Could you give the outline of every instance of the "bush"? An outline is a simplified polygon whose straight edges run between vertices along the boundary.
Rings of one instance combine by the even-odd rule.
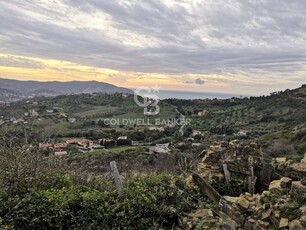
[[[284,156],[287,155],[291,154],[295,152],[295,150],[294,146],[285,142],[281,141],[276,141],[278,142],[274,142],[271,146],[267,148],[266,152],[269,156],[274,157]]]
[[[196,206],[206,202],[205,198],[196,190],[188,187],[183,178],[162,174],[162,175],[139,178],[126,183],[124,198],[120,199],[116,190],[111,190],[104,192],[100,192],[84,186],[73,185],[55,189],[39,190],[35,189],[31,190],[22,200],[19,196],[11,197],[7,197],[6,200],[15,201],[14,204],[18,203],[18,208],[13,208],[8,211],[3,222],[13,226],[17,229],[144,229],[173,226],[178,225],[180,216],[184,213],[193,210]]]

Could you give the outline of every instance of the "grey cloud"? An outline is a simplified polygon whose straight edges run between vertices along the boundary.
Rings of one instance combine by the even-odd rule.
[[[202,85],[206,82],[200,78],[196,78],[198,79],[192,80],[190,79],[185,81],[185,83],[190,84],[195,84]]]
[[[200,85],[204,84],[204,80],[203,80],[199,78],[198,77],[195,81],[195,83]]]
[[[14,0],[7,2],[0,2],[0,52],[40,57],[61,59],[91,66],[109,68],[119,70],[151,73],[156,72],[172,74],[221,74],[234,78],[238,74],[242,74],[250,79],[255,79],[267,76],[295,81],[305,82],[303,73],[306,68],[306,2],[297,0],[286,1],[268,0],[257,1],[247,0],[234,0],[226,3],[221,0],[199,1],[198,5],[192,5],[190,1],[184,1],[189,7],[179,4],[167,5],[163,0],[149,1],[72,0],[60,1],[76,13],[84,14],[89,17],[97,12],[105,12],[108,21],[114,30],[131,32],[157,41],[157,46],[132,47],[124,42],[129,41],[130,37],[116,39],[109,37],[105,31],[89,27],[67,27],[65,21],[72,22],[71,18],[59,9],[49,7],[34,0],[21,2]],[[63,21],[62,25],[55,25],[51,20],[39,19],[24,14],[19,9],[25,9],[45,15],[51,19]]]
[[[2,56],[4,57],[0,57],[0,66],[15,67],[26,68],[41,69],[45,67],[42,63],[24,58],[15,57],[11,56]]]

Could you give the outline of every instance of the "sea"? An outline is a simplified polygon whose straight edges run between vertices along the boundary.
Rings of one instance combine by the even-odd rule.
[[[237,94],[219,93],[203,92],[183,91],[162,90],[157,91],[159,92],[149,93],[145,91],[141,91],[140,90],[139,95],[144,96],[148,94],[152,94],[156,95],[159,99],[163,100],[164,99],[172,99],[170,98],[179,99],[215,99],[213,98],[222,99],[226,99],[234,97],[239,98],[248,97],[250,96]]]

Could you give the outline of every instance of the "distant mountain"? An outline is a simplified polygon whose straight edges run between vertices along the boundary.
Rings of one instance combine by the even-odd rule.
[[[50,82],[28,81],[22,81],[6,79],[0,79],[0,101],[5,102],[15,101],[29,97],[42,96],[53,96],[67,94],[95,93],[126,93],[131,94],[134,92],[131,90],[126,88],[118,87],[114,85],[106,83],[95,81],[85,81],[87,82],[80,81],[62,82],[54,81]]]

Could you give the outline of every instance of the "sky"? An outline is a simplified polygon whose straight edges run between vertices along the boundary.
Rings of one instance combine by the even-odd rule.
[[[289,88],[296,88],[306,83],[306,1],[300,0],[139,0],[0,0],[0,78],[47,81],[70,81],[75,80],[84,81],[93,80],[105,82],[128,88],[147,87],[157,86],[164,90],[174,90],[230,93],[252,95],[260,95]]]

